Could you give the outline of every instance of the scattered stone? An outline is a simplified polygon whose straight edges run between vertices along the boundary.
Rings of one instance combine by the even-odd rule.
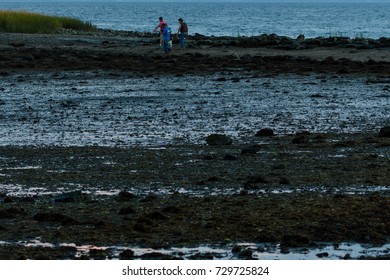
[[[119,259],[122,260],[131,260],[133,259],[135,254],[134,255],[134,251],[130,249],[127,249],[123,251],[119,254]]]
[[[261,137],[268,137],[273,136],[275,135],[272,129],[270,128],[264,128],[260,130],[256,133],[256,135],[254,136]]]
[[[296,39],[297,41],[302,42],[305,40],[305,36],[302,34],[300,34]]]
[[[292,141],[292,144],[304,144],[309,142],[307,137],[304,135],[298,135],[294,137]]]
[[[240,259],[244,259],[248,260],[253,259],[253,251],[251,249],[247,248],[248,249],[241,250],[241,251],[237,253],[237,257]]]
[[[3,201],[5,203],[10,203],[14,202],[14,198],[10,197],[11,196],[6,196]]]
[[[67,101],[63,101],[59,104],[64,108],[73,108],[78,106],[79,105],[75,102],[71,100],[65,100]],[[74,89],[77,90],[77,88]]]
[[[285,185],[289,185],[290,183],[290,182],[287,178],[283,177],[282,177],[279,182],[280,184]]]
[[[315,98],[323,98],[326,96],[319,94],[313,94],[308,97]]]
[[[12,42],[8,45],[15,47],[24,47],[25,45],[25,43],[21,42]]]
[[[258,175],[260,176],[250,176],[248,180],[244,183],[244,187],[245,189],[249,189],[258,188],[258,184],[265,184],[269,182],[264,178],[265,177]]]
[[[348,253],[345,255],[344,255],[342,259],[345,260],[351,260],[352,258],[352,256]]]
[[[239,159],[235,156],[230,154],[226,154],[223,159],[224,160],[231,160],[231,161]]]
[[[196,254],[189,257],[190,260],[213,260],[214,258],[213,254],[211,253],[196,253]]]
[[[243,247],[239,245],[235,245],[234,247],[233,245],[232,252],[234,254],[236,254],[240,252],[243,248]]]
[[[73,192],[69,192],[61,194],[55,197],[54,200],[56,202],[68,202],[72,203],[79,202],[83,201],[85,199],[83,193],[80,191],[71,191]]]
[[[78,224],[80,223],[76,220],[66,215],[60,213],[46,212],[40,212],[35,215],[34,215],[33,219],[39,222],[49,222],[60,223],[64,226],[67,225],[71,225]]]
[[[241,150],[241,154],[245,155],[246,154],[252,154],[252,155],[257,153],[260,149],[258,146],[251,146],[249,147],[244,148]]]
[[[225,135],[219,134],[212,134],[206,138],[206,141],[208,145],[216,145],[214,146],[223,145],[231,145],[233,141],[232,140],[231,138]]]
[[[143,260],[175,260],[179,259],[172,256],[156,252],[151,252],[153,253],[147,253],[140,256],[139,258]]]
[[[329,253],[325,252],[321,252],[323,253],[319,253],[315,255],[319,258],[321,258],[328,257],[329,255]]]
[[[132,193],[125,191],[121,191],[118,195],[118,201],[129,201],[135,198],[135,195]]]
[[[213,155],[207,155],[202,158],[205,160],[211,160],[215,159],[215,156]]]
[[[90,259],[91,258],[95,260],[105,260],[106,258],[106,254],[105,250],[99,249],[91,249],[89,252]]]
[[[386,126],[382,128],[381,128],[378,135],[380,137],[390,137],[390,126]]]
[[[212,176],[208,178],[207,181],[210,182],[215,182],[219,181],[219,177],[215,176]]]

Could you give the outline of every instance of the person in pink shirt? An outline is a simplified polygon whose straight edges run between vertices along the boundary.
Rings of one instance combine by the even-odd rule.
[[[160,29],[160,48],[162,44],[162,42],[163,32],[166,25],[167,27],[167,22],[162,18],[164,17],[159,17],[159,22],[158,26],[152,31],[154,32],[158,29]]]

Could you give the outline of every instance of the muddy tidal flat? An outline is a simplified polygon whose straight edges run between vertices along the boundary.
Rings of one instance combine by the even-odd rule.
[[[390,253],[390,54],[390,40],[383,38],[376,40],[339,38],[293,39],[271,35],[250,38],[190,36],[185,51],[175,47],[168,58],[158,46],[158,38],[153,35],[127,32],[101,31],[93,34],[67,34],[46,35],[0,34],[0,259],[389,259]]]

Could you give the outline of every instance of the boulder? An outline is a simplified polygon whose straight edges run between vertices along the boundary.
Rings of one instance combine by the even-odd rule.
[[[216,145],[214,146],[221,145],[231,145],[233,141],[232,140],[231,138],[225,135],[219,134],[211,134],[213,135],[209,135],[206,139],[206,143],[209,145]]]
[[[84,200],[84,196],[81,191],[73,191],[71,192],[63,193],[55,197],[54,200],[56,202],[80,202]]]
[[[260,130],[256,133],[256,135],[254,136],[261,137],[274,136],[274,133],[272,129],[270,128],[264,128]]]
[[[380,137],[390,137],[390,126],[386,126],[382,128],[381,128],[378,135]]]

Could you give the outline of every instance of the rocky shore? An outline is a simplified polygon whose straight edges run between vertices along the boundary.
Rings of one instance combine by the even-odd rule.
[[[363,38],[289,38],[273,35],[250,37],[207,37],[197,34],[189,37],[185,51],[174,48],[171,57],[165,57],[154,34],[102,30],[96,33],[78,34],[63,31],[52,35],[0,34],[0,118],[3,123],[2,140],[17,135],[23,136],[0,146],[0,259],[259,259],[274,249],[286,256],[297,250],[303,255],[314,248],[320,252],[312,258],[367,259],[389,259],[390,227],[390,148],[389,115],[385,113],[389,105],[390,61],[390,40],[385,38],[374,40]],[[385,246],[377,256],[366,252],[354,257],[347,252],[338,257],[326,248],[330,245],[337,251],[344,243]],[[166,253],[173,248],[195,248],[206,245],[227,249],[228,254],[201,251]],[[126,137],[150,138],[146,145],[126,141]],[[55,136],[54,144],[35,144],[42,141]],[[265,128],[256,119],[267,120],[273,115]],[[165,142],[156,142],[158,137],[173,138]],[[78,144],[93,137],[91,144]],[[126,80],[119,90],[114,86]],[[334,114],[344,119],[338,123]],[[236,131],[234,138],[226,132]],[[286,98],[290,103],[279,106]],[[161,88],[168,83],[172,89]],[[138,134],[129,129],[140,129]],[[292,87],[298,81],[302,86]]]
[[[174,37],[174,48],[170,59],[165,59],[162,51],[158,44],[159,40],[156,34],[112,31],[104,30],[96,33],[89,33],[81,35],[64,32],[53,35],[0,34],[0,64],[3,76],[11,71],[31,70],[35,71],[44,70],[94,70],[99,69],[125,71],[139,75],[172,74],[196,74],[227,70],[237,68],[263,74],[292,73],[306,74],[316,72],[346,74],[364,74],[389,75],[390,58],[388,52],[390,45],[390,39],[386,38],[377,39],[333,37],[327,38],[306,38],[302,35],[295,39],[271,34],[252,37],[208,37],[198,34],[188,37],[186,50],[179,50],[178,39]]]

